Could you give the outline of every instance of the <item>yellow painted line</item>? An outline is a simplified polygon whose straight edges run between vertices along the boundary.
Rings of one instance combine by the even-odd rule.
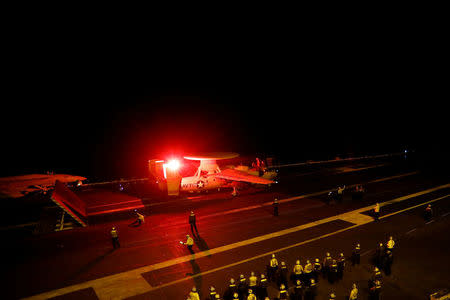
[[[356,224],[324,235],[291,245],[268,252],[246,259],[227,265],[222,266],[217,268],[196,274],[189,277],[184,278],[171,282],[152,288],[152,290],[163,288],[169,286],[197,277],[209,274],[215,272],[241,264],[261,258],[267,256],[271,257],[271,254],[280,252],[296,247],[319,240],[351,229],[361,226],[369,222],[363,222],[365,223]],[[380,217],[380,219],[392,216],[403,212],[409,210],[434,202],[450,197],[450,194],[445,196],[437,198],[415,206],[411,207]],[[373,221],[373,218],[370,217],[370,220]]]
[[[267,255],[311,242],[359,226],[366,224],[374,220],[371,217],[365,216],[359,213],[372,209],[374,206],[369,206],[330,217],[290,228],[223,246],[212,249],[192,255],[188,255],[151,265],[142,267],[93,280],[60,289],[55,290],[27,298],[25,299],[47,299],[82,289],[92,287],[96,292],[99,299],[121,299],[144,293],[167,285],[167,284],[152,288],[140,274],[190,261],[194,258],[199,258],[241,247],[299,231],[336,220],[351,220],[357,224],[331,233],[289,246],[249,259],[239,262],[242,263]],[[450,187],[450,183],[394,199],[386,202],[380,203],[381,206],[406,200],[415,197]],[[239,263],[221,267],[214,270],[220,270]],[[173,284],[192,278],[192,276],[172,283]],[[131,288],[131,284],[137,284],[137,289]]]
[[[449,197],[450,195],[446,195],[426,202],[424,202],[420,204],[410,207],[404,209],[399,211],[397,211],[393,213],[388,214],[380,217],[380,219],[383,219],[399,213],[419,207],[444,199]]]

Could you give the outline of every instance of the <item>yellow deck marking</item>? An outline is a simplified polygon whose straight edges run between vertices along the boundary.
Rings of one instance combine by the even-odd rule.
[[[170,285],[202,275],[220,270],[268,255],[305,244],[320,239],[354,228],[371,222],[373,219],[360,213],[373,209],[373,205],[330,217],[268,234],[223,246],[212,249],[192,255],[188,255],[151,265],[108,276],[33,296],[25,299],[46,299],[90,287],[94,288],[99,299],[121,299],[143,293]],[[232,264],[224,266],[172,282],[152,288],[141,274],[185,262],[195,259],[234,249],[295,232],[315,226],[333,221],[336,220],[351,220],[355,225],[295,244]],[[422,191],[393,199],[389,201],[380,203],[380,207],[399,202],[446,188],[450,188],[450,183]],[[383,218],[432,202],[440,200],[449,196],[447,195],[409,208],[381,217]]]

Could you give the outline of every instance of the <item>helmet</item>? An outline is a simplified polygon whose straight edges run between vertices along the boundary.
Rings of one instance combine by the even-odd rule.
[[[191,215],[195,213],[193,212],[192,210],[190,213]]]
[[[236,283],[235,282],[235,281],[232,277],[230,280],[231,285],[232,284]]]
[[[296,265],[299,265],[300,264],[300,260],[297,260],[296,263]]]
[[[340,256],[343,257],[344,256],[343,253],[340,253]]]
[[[352,288],[356,288],[356,285],[357,284],[353,283]]]
[[[307,259],[306,264],[309,264],[311,262],[308,260]]]
[[[233,299],[239,299],[239,297],[238,293],[234,293],[233,297],[235,298]]]
[[[380,243],[379,246],[382,247],[383,245],[384,244]]]
[[[315,262],[317,262],[318,264],[319,260],[318,257],[317,259],[316,257]]]
[[[313,279],[311,279],[311,283],[315,283],[315,280]]]
[[[355,247],[360,248],[360,244],[356,244],[358,245]]]
[[[275,254],[272,254],[272,258],[275,258]]]
[[[261,278],[265,278],[265,275],[263,274],[261,274]]]
[[[115,230],[117,228],[113,227],[112,226],[112,230]]]
[[[195,285],[192,289],[192,292],[196,292],[197,291]]]
[[[297,285],[301,285],[301,281],[299,280],[297,280],[296,283]]]
[[[330,296],[331,299],[335,299],[336,297],[334,293],[331,293]]]
[[[186,236],[186,237],[190,237],[188,233]]]
[[[248,289],[248,293],[251,294],[253,293],[252,289]]]
[[[390,240],[394,239],[392,238],[394,237],[390,236]]]
[[[330,257],[330,253],[328,251],[326,254],[327,257]]]
[[[281,263],[282,266],[285,266],[285,262],[283,260]]]
[[[241,274],[240,277],[240,279],[244,279],[245,278],[243,274]]]
[[[220,299],[220,295],[218,294],[216,294],[215,297],[216,299]]]
[[[378,272],[379,270],[376,266],[374,269],[375,272]]]
[[[280,289],[285,289],[285,285],[283,284],[281,284],[280,287]]]
[[[215,291],[215,289],[212,285],[210,288],[210,291]]]

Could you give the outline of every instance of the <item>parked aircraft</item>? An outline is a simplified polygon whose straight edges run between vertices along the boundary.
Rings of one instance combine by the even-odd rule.
[[[232,196],[236,196],[239,183],[269,185],[275,183],[274,179],[277,174],[275,171],[269,171],[265,165],[264,161],[257,159],[256,163],[251,167],[241,165],[237,166],[228,166],[221,169],[217,163],[218,160],[222,160],[235,158],[239,156],[237,153],[210,153],[212,154],[184,156],[184,160],[199,161],[200,163],[197,170],[193,176],[182,177],[178,171],[181,165],[180,160],[174,159],[166,161],[162,160],[149,160],[149,166],[150,172],[156,179],[161,189],[167,189],[168,195],[177,195],[181,192],[198,192],[210,190],[219,190],[222,188],[233,188]]]
[[[81,185],[83,180],[87,178],[79,176],[63,174],[49,174],[32,174],[16,176],[6,177],[0,178],[0,198],[19,198],[24,196],[30,193],[37,192],[41,192],[45,194],[54,187],[56,180],[58,180],[64,183],[74,183],[77,185]]]

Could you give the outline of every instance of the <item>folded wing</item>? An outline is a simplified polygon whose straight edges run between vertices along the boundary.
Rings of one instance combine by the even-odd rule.
[[[226,169],[219,172],[221,173],[215,174],[215,178],[216,177],[227,180],[246,182],[260,184],[265,184],[265,185],[274,183],[274,181],[257,176],[253,175],[240,171],[232,169]]]

